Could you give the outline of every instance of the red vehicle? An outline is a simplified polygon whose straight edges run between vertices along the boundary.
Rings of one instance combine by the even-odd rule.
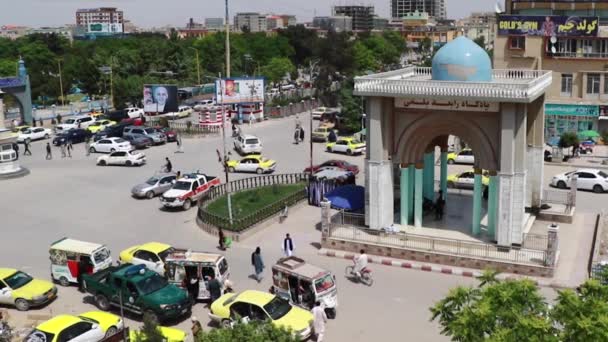
[[[155,126],[154,128],[159,131],[163,133],[167,138],[167,142],[175,142],[177,139],[177,133],[173,130],[172,129],[167,127]]]
[[[170,190],[166,191],[160,198],[161,201],[164,207],[171,208],[180,207],[184,210],[187,210],[194,204],[210,189],[221,184],[221,180],[219,178],[196,172],[197,173],[186,174],[181,178],[177,180]]]
[[[343,160],[330,160],[321,164],[315,165],[313,167],[313,173],[317,172],[320,168],[329,167],[338,168],[343,170],[352,172],[355,176],[359,173],[359,169],[357,165],[354,165]],[[311,171],[309,166],[308,168],[304,169],[304,173],[310,173]]]
[[[137,117],[138,118],[126,118],[121,120],[120,123],[123,124],[128,124],[134,126],[141,126],[143,125],[143,121],[141,118]]]

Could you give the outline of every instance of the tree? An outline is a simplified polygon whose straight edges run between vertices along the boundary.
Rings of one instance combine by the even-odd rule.
[[[569,148],[579,144],[580,142],[578,136],[575,132],[564,132],[561,136],[560,138],[559,145],[560,148]]]
[[[481,35],[475,39],[474,40],[475,43],[483,49],[485,50],[486,48],[485,36]]]
[[[164,342],[165,339],[158,328],[158,324],[154,321],[147,316],[149,315],[144,315],[143,325],[141,329],[134,334],[135,336],[134,342]]]
[[[348,81],[343,83],[340,92],[340,106],[341,104],[342,122],[341,129],[347,134],[355,133],[361,129],[362,105],[362,101],[360,97],[353,96],[353,81]]]
[[[11,76],[16,76],[17,70],[17,62],[16,60],[8,59],[0,59],[0,77]]]
[[[353,47],[353,55],[358,75],[359,74],[364,74],[368,71],[374,71],[378,68],[378,64],[374,55],[374,54],[367,46],[360,42],[356,42]]]
[[[295,69],[295,67],[288,58],[282,57],[273,57],[267,65],[262,68],[263,72],[263,75],[267,77],[272,83],[276,83],[281,81],[287,74],[291,74]]]
[[[299,340],[294,337],[290,331],[277,327],[269,321],[261,322],[255,322],[253,321],[246,324],[237,324],[232,328],[220,328],[202,332],[197,342],[231,342],[236,341],[259,342],[265,342],[269,341],[278,342],[295,342]]]

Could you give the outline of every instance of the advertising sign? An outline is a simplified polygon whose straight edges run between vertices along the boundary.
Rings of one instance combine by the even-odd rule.
[[[593,37],[598,35],[599,23],[599,17],[558,16],[529,16],[507,15],[500,15],[498,22],[498,35],[519,35],[557,37],[569,36],[573,37],[582,36],[586,36]]]
[[[599,114],[598,105],[589,105],[567,104],[555,104],[545,103],[545,115],[570,116],[598,116]]]
[[[87,29],[87,33],[107,33],[105,34],[121,33],[123,32],[123,28],[122,24],[118,23],[89,23]]]
[[[166,113],[177,112],[178,108],[177,87],[176,85],[144,85],[143,92],[143,96],[144,112],[149,113],[165,114]]]
[[[599,115],[600,119],[608,120],[608,106],[604,105],[600,105],[599,108]]]
[[[247,103],[257,103],[264,102],[264,79],[258,78],[237,78],[233,79],[224,79],[216,81],[216,88],[215,90],[218,103],[230,104]]]

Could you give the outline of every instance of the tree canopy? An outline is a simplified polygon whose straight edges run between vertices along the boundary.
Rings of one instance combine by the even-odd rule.
[[[278,342],[295,342],[299,341],[291,332],[283,328],[279,328],[270,322],[255,322],[253,321],[246,324],[235,324],[233,328],[221,328],[204,331],[200,334],[197,342],[230,342],[237,341],[260,342],[265,342],[269,341]]]

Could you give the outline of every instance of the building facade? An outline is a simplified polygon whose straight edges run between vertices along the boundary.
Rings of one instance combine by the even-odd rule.
[[[267,25],[266,16],[256,12],[245,12],[241,13],[237,13],[234,19],[234,26],[236,31],[243,31],[244,28],[248,29],[251,32],[265,32],[267,29]]]
[[[343,16],[352,18],[352,30],[357,31],[371,31],[374,27],[374,6],[352,6],[334,6],[332,10],[333,12],[333,16]]]
[[[353,22],[351,17],[345,16],[321,16],[313,18],[312,26],[321,30],[326,31],[332,29],[338,32],[348,32],[353,30],[352,28]]]
[[[220,18],[205,18],[205,21],[204,21],[206,29],[210,31],[220,31],[224,29],[224,18],[218,17]]]
[[[559,136],[565,132],[579,132],[587,130],[594,130],[600,132],[608,130],[608,72],[606,68],[608,61],[608,28],[600,24],[608,20],[608,3],[601,1],[571,1],[566,4],[561,1],[555,1],[547,3],[508,0],[506,9],[509,14],[501,16],[498,21],[498,29],[494,52],[495,67],[501,69],[521,68],[550,70],[553,74],[553,81],[546,94],[545,115],[545,136],[547,140]]]
[[[485,48],[489,50],[493,48],[496,34],[496,14],[492,12],[473,12],[470,16],[460,20],[456,24],[466,37],[472,40],[475,40],[483,36],[485,41]]]
[[[109,7],[99,7],[101,8],[83,9],[78,9],[76,12],[76,26],[88,34],[97,35],[103,35],[122,34],[124,31],[124,20],[123,11],[118,10],[117,8]]]
[[[0,38],[5,38],[13,40],[23,36],[27,35],[30,28],[24,26],[6,25],[0,27]]]
[[[399,19],[405,17],[408,13],[419,12],[424,12],[429,13],[429,15],[435,18],[446,18],[446,10],[444,0],[391,0],[391,17],[394,19]]]
[[[61,36],[62,36],[70,41],[74,40],[73,39],[73,30],[69,27],[43,27],[39,28],[30,29],[27,34],[55,34]]]

